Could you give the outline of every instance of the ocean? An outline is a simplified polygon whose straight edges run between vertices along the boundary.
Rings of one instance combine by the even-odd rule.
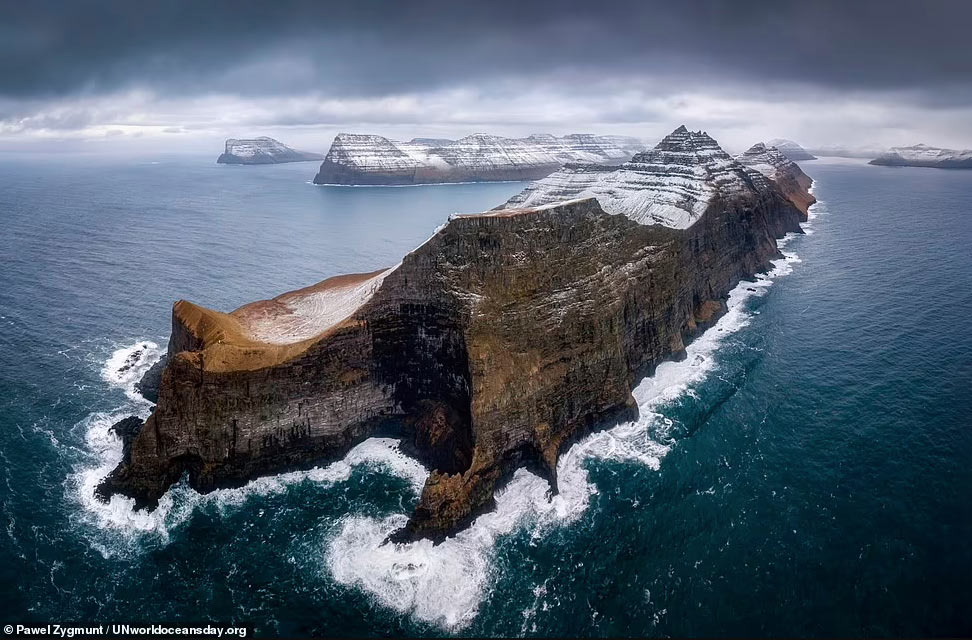
[[[134,391],[134,382],[166,348],[172,302],[182,297],[223,311],[346,272],[363,272],[394,264],[452,214],[490,209],[524,187],[520,183],[361,188],[313,186],[315,163],[231,168],[200,156],[124,157],[0,153],[0,558],[0,622],[104,623],[206,622],[251,625],[257,635],[750,636],[896,636],[972,634],[972,342],[972,172],[868,166],[861,161],[828,159],[802,163],[819,197],[805,235],[788,237],[772,272],[733,291],[730,312],[689,346],[687,359],[663,364],[636,389],[642,417],[580,441],[560,460],[560,494],[551,500],[542,480],[521,469],[497,496],[497,508],[442,544],[381,545],[409,513],[428,472],[387,439],[368,440],[340,461],[202,496],[182,485],[173,488],[155,512],[137,512],[120,496],[107,506],[94,500],[91,488],[121,457],[121,444],[107,429],[116,419],[151,409]]]

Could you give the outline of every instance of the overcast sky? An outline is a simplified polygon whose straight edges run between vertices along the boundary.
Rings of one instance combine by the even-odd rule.
[[[296,147],[324,151],[337,131],[378,133],[393,137],[436,136],[457,137],[479,131],[508,135],[581,132],[630,134],[654,140],[680,124],[709,131],[727,147],[740,149],[758,140],[784,136],[805,144],[886,145],[920,143],[972,148],[972,2],[935,0],[667,1],[392,1],[273,0],[268,2],[163,1],[29,1],[4,3],[0,11],[0,148],[109,150],[131,148],[218,150],[223,138],[270,135]]]

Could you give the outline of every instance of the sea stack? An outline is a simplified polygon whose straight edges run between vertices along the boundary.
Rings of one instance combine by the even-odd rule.
[[[399,142],[375,135],[341,133],[336,137],[314,180],[317,185],[398,185],[519,180],[531,180],[546,176],[568,162],[581,162],[607,164],[623,162],[631,157],[640,147],[636,140],[626,138],[577,134],[560,137],[539,134],[520,139],[508,138],[485,134],[476,134],[453,141],[429,138],[415,138],[408,142]]]
[[[261,164],[272,164],[309,161],[318,161],[324,158],[322,154],[294,150],[272,138],[266,137],[259,137],[252,139],[227,139],[225,143],[225,151],[217,158],[217,163],[222,164],[254,165]]]
[[[169,352],[154,412],[140,428],[124,425],[125,458],[98,488],[102,499],[117,493],[133,497],[139,507],[151,507],[183,473],[199,492],[240,485],[256,477],[313,465],[335,458],[374,433],[397,433],[432,471],[412,517],[394,539],[441,538],[454,532],[491,505],[495,486],[522,464],[531,463],[556,486],[556,459],[575,437],[637,415],[632,388],[662,360],[683,354],[686,341],[720,316],[729,290],[780,256],[775,239],[798,228],[803,214],[775,181],[729,157],[708,135],[679,128],[654,148],[613,169],[593,165],[569,167],[532,186],[500,210],[454,217],[394,267],[328,279],[314,286],[222,314],[183,300],[174,304]]]

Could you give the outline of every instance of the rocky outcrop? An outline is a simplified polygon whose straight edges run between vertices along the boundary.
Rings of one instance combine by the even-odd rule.
[[[809,191],[813,180],[804,173],[800,167],[774,147],[768,146],[763,143],[757,143],[744,153],[735,157],[738,162],[759,172],[776,183],[784,194],[804,215],[805,221],[810,206],[817,201]]]
[[[794,161],[814,160],[816,157],[805,150],[802,146],[791,140],[777,138],[766,142],[767,146],[771,146],[776,148],[788,158]]]
[[[720,315],[727,293],[741,279],[754,275],[779,254],[774,238],[799,228],[800,213],[773,182],[727,157],[706,135],[678,129],[633,168],[616,169],[632,194],[640,178],[646,192],[683,205],[694,222],[679,228],[656,224],[651,205],[641,201],[583,198],[454,217],[394,268],[328,279],[312,287],[222,313],[182,301],[175,303],[169,353],[153,415],[129,437],[125,460],[100,484],[99,495],[123,494],[150,508],[183,473],[198,491],[242,484],[256,476],[312,465],[339,455],[375,433],[397,433],[432,471],[411,519],[395,539],[447,536],[491,504],[494,488],[520,465],[531,464],[555,484],[557,457],[574,438],[637,413],[631,389],[662,360],[684,353],[685,341]],[[624,201],[639,205],[628,210],[618,209]],[[673,189],[682,200],[668,198]]]
[[[475,134],[455,141],[426,138],[415,138],[408,142],[397,142],[377,135],[339,134],[335,139],[314,180],[315,184],[351,185],[389,185],[516,180],[532,180],[548,175],[567,162],[604,163],[620,162],[631,157],[631,141],[623,138],[576,134],[560,137],[536,134],[521,140],[484,134]]]
[[[960,168],[967,169],[972,168],[972,150],[958,150],[939,148],[921,144],[908,147],[894,147],[869,162],[872,165],[925,167],[936,168]]]
[[[246,165],[263,164],[271,164],[308,161],[318,161],[323,158],[322,154],[294,150],[274,139],[267,137],[260,137],[252,139],[227,139],[225,143],[225,151],[217,159],[218,164],[242,164]]]

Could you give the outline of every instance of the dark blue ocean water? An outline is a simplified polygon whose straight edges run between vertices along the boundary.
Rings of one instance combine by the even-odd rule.
[[[561,495],[551,504],[539,479],[520,471],[498,500],[499,508],[444,545],[378,546],[414,504],[425,472],[387,441],[366,442],[342,462],[202,497],[180,486],[155,514],[136,513],[120,500],[107,507],[91,500],[90,487],[121,453],[106,427],[117,417],[148,410],[113,366],[146,342],[141,368],[166,344],[171,302],[181,297],[226,310],[340,273],[391,265],[454,212],[491,208],[522,187],[519,183],[401,188],[324,188],[311,186],[314,163],[261,167],[218,167],[209,158],[0,155],[0,616],[0,621],[150,622],[201,621],[248,623],[265,635],[785,635],[789,636],[956,635],[972,633],[972,337],[972,172],[870,167],[854,161],[806,162],[821,203],[806,235],[790,240],[772,276],[736,290],[731,314],[690,347],[687,360],[667,365],[637,390],[643,419],[580,442],[561,462]]]

